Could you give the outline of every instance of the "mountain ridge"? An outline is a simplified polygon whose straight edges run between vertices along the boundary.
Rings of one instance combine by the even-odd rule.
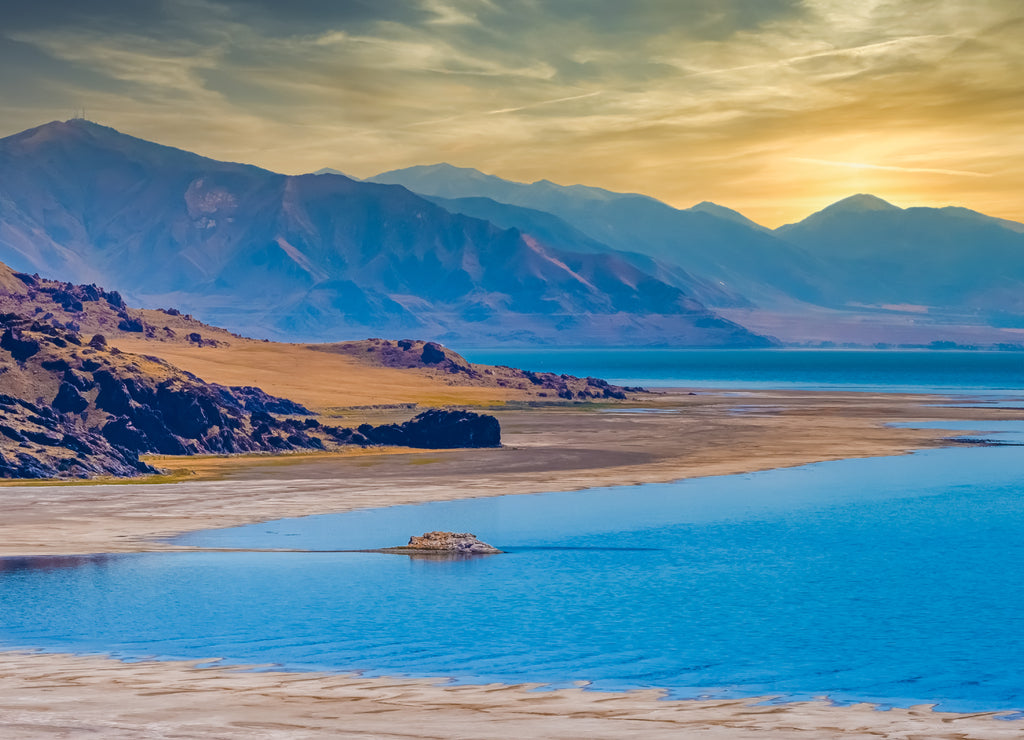
[[[743,215],[730,211],[728,219],[704,209],[678,209],[646,195],[614,192],[587,186],[563,186],[544,181],[530,184],[508,181],[470,169],[435,165],[394,170],[372,177],[368,181],[401,184],[428,197],[487,197],[506,204],[543,211],[557,216],[596,241],[623,252],[640,253],[683,270],[724,289],[722,303],[709,300],[711,308],[734,307],[740,295],[756,304],[784,304],[816,298],[813,282],[806,276],[815,269],[814,259],[803,250],[778,239],[772,232],[746,224]]]
[[[642,342],[708,346],[766,346],[772,342],[719,317],[683,291],[613,255],[555,250],[516,231],[446,210],[398,185],[363,182],[336,175],[285,176],[252,166],[221,162],[138,139],[86,121],[55,122],[0,140],[0,162],[7,176],[0,184],[0,256],[21,270],[46,272],[71,281],[110,283],[144,305],[172,303],[234,330],[273,336],[323,340],[370,334],[414,334],[447,342],[600,343]]]

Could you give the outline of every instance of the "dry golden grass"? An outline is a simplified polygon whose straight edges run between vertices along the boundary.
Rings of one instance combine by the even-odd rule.
[[[316,351],[303,345],[262,342],[251,340],[233,340],[231,346],[204,347],[119,337],[110,339],[110,343],[125,352],[157,356],[210,382],[226,385],[254,385],[271,394],[293,400],[315,410],[361,406],[416,403],[422,406],[489,406],[527,398],[524,392],[514,389],[453,385],[447,378],[434,376],[428,371],[374,367],[363,364],[347,356]]]

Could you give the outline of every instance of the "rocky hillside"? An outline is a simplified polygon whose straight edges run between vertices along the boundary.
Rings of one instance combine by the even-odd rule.
[[[305,422],[292,417],[309,411],[289,401],[269,396],[256,388],[215,386],[181,371],[158,358],[128,355],[108,346],[102,334],[88,337],[62,323],[57,324],[12,313],[0,314],[0,387],[3,424],[0,428],[0,477],[83,477],[95,475],[130,475],[153,471],[138,459],[138,454],[149,452],[176,455],[323,448],[323,440],[309,434]]]
[[[520,390],[524,399],[561,403],[601,399],[624,399],[632,389],[613,386],[602,380],[471,364],[455,352],[431,341],[374,339],[329,345],[285,346],[245,339],[172,310],[140,310],[129,307],[119,294],[94,285],[78,285],[16,272],[0,263],[0,478],[57,478],[140,475],[157,471],[138,458],[140,454],[184,455],[331,449],[345,445],[379,445],[429,448],[500,446],[500,427],[495,417],[466,411],[430,409],[401,424],[342,426],[293,401],[267,393],[255,386],[210,383],[159,356],[172,348],[203,356],[255,346],[269,353],[304,351],[314,356],[341,355],[378,374],[373,368],[402,371],[435,384]],[[141,349],[126,353],[114,345],[128,337]],[[336,398],[334,406],[345,407],[345,398]]]
[[[0,311],[50,323],[57,328],[89,335],[102,334],[106,337],[139,337],[158,342],[186,343],[201,347],[221,346],[240,336],[202,322],[175,309],[145,310],[129,307],[118,292],[105,290],[94,284],[80,285],[17,272],[0,262]]]
[[[346,355],[368,364],[390,368],[426,370],[438,375],[447,375],[457,378],[460,385],[511,388],[527,391],[531,397],[538,399],[592,400],[607,399],[626,399],[629,392],[642,393],[644,389],[612,385],[604,380],[592,377],[582,378],[569,375],[517,369],[505,366],[490,366],[473,364],[457,353],[437,343],[406,339],[397,341],[376,338],[367,340],[332,344],[309,345],[313,350]]]
[[[271,396],[256,387],[212,385],[155,357],[126,354],[108,345],[102,334],[87,338],[73,329],[5,312],[0,319],[0,478],[126,476],[158,472],[139,459],[138,454],[189,455],[332,448],[341,445],[387,445],[430,448],[500,446],[500,430],[495,418],[464,411],[430,410],[403,424],[378,426],[364,425],[354,429],[323,425],[305,408],[289,400]]]

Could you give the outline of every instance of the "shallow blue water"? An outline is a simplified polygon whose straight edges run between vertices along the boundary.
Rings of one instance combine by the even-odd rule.
[[[1024,352],[836,350],[769,349],[762,350],[598,349],[477,349],[464,353],[472,362],[509,365],[533,370],[604,378],[618,384],[654,387],[733,388],[780,388],[822,390],[846,389],[885,392],[929,392],[956,393],[985,392],[990,394],[1024,393]]]
[[[400,544],[411,534],[438,528],[472,531],[509,554],[457,561],[418,560],[396,555],[358,553],[204,553],[0,560],[0,645],[109,653],[124,657],[224,658],[235,663],[273,663],[293,668],[452,677],[464,681],[592,682],[595,688],[667,687],[676,696],[828,695],[839,701],[873,700],[886,704],[933,702],[950,711],[1024,709],[1024,448],[956,448],[899,457],[841,461],[775,471],[656,485],[461,501],[289,520],[187,536],[183,541],[214,547],[352,549]]]

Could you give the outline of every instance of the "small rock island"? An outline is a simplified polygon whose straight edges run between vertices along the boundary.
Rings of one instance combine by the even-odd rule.
[[[458,533],[442,531],[425,532],[422,536],[412,536],[406,546],[387,548],[382,551],[409,554],[434,554],[477,555],[502,553],[502,551],[490,545],[479,540],[473,533]]]

